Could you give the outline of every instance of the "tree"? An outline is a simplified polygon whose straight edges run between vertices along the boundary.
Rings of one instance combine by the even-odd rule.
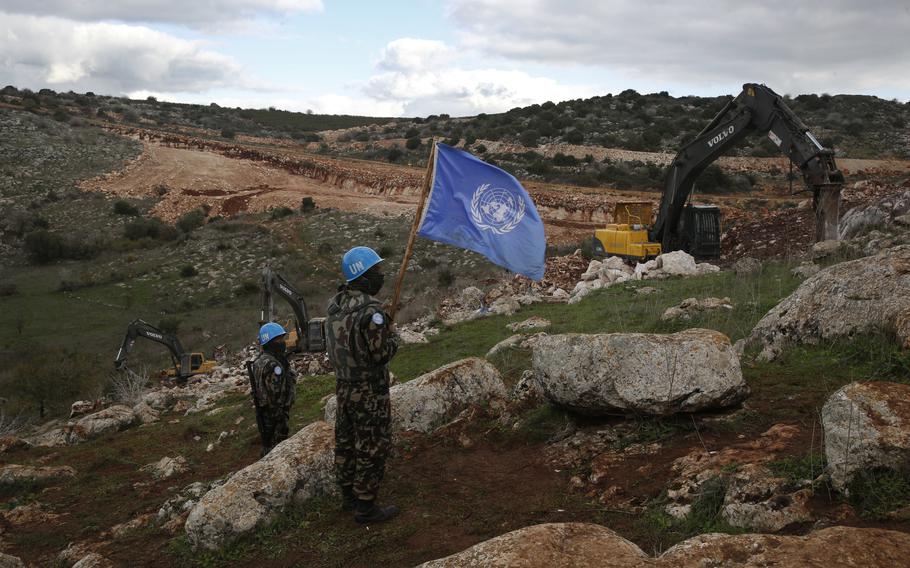
[[[540,134],[537,130],[532,129],[525,131],[520,135],[519,140],[521,144],[527,147],[537,147]]]
[[[24,353],[12,359],[19,361],[12,369],[9,379],[4,386],[7,396],[31,403],[40,418],[44,418],[49,411],[66,409],[73,401],[83,397],[99,385],[99,378],[96,373],[100,365],[88,355],[57,350],[43,353],[41,357],[36,357],[34,353]]]
[[[407,138],[406,144],[406,148],[410,150],[414,150],[420,147],[421,143],[421,139],[418,137]]]

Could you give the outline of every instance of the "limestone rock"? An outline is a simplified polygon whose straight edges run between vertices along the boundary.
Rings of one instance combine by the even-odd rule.
[[[44,483],[58,481],[75,476],[76,471],[72,467],[66,466],[32,466],[11,464],[0,466],[0,485],[24,482],[35,483]]]
[[[77,444],[100,436],[109,432],[123,430],[133,425],[137,417],[131,408],[123,405],[115,405],[105,409],[83,417],[76,421],[72,421],[61,428],[52,430],[36,437],[32,442],[34,445],[47,447]]]
[[[207,492],[190,512],[185,525],[187,537],[192,546],[213,550],[271,521],[292,502],[302,506],[315,497],[337,491],[333,473],[334,443],[334,429],[326,422],[316,422],[307,426],[277,446],[263,458],[232,475],[225,483]]]
[[[408,344],[428,343],[428,338],[423,334],[415,331],[403,329],[398,332],[399,337],[403,343]]]
[[[694,257],[685,252],[680,250],[662,254],[656,258],[657,266],[665,273],[672,276],[689,276],[696,275],[698,272]]]
[[[744,257],[737,260],[732,266],[734,273],[738,276],[745,276],[757,274],[761,272],[762,266],[761,262],[757,259],[750,257]]]
[[[469,358],[449,364],[406,383],[395,385],[390,389],[393,431],[413,431],[428,433],[454,418],[471,404],[481,404],[496,398],[505,398],[508,393],[497,369],[483,358]],[[330,423],[334,423],[337,404],[334,397],[326,401],[325,420]]]
[[[167,391],[156,390],[146,393],[143,397],[142,402],[143,402],[152,408],[159,411],[166,411],[173,406],[175,401],[173,395]]]
[[[147,472],[157,479],[167,479],[184,472],[188,471],[187,459],[179,455],[172,458],[166,456],[161,458],[158,462],[154,462],[142,467],[141,470]]]
[[[551,325],[550,321],[544,318],[537,316],[533,316],[521,322],[515,322],[507,325],[506,327],[512,331],[516,332],[547,327]]]
[[[791,524],[814,520],[809,505],[813,490],[809,487],[794,491],[788,487],[788,480],[775,476],[766,466],[755,464],[747,464],[738,468],[729,478],[721,511],[721,515],[730,525],[765,532],[775,532]]]
[[[802,343],[816,344],[820,341],[850,337],[858,333],[878,333],[884,330],[897,333],[902,342],[908,340],[897,323],[910,312],[910,246],[899,246],[875,256],[836,264],[807,279],[789,296],[768,312],[753,329],[747,341],[747,345],[763,347],[762,358],[774,360],[787,345]]]
[[[495,300],[489,307],[490,312],[500,315],[512,315],[521,309],[521,304],[516,299],[506,296]]]
[[[71,406],[70,418],[81,416],[97,411],[102,407],[101,401],[80,400],[72,403]]]
[[[155,409],[143,401],[133,407],[133,411],[140,424],[148,424],[156,422],[159,420],[159,411]]]
[[[910,533],[875,528],[831,527],[802,536],[784,536],[761,534],[730,535],[717,533],[699,535],[678,544],[655,558],[650,557],[632,543],[603,526],[583,523],[549,523],[525,527],[480,543],[453,555],[421,564],[418,568],[741,568],[863,568],[904,566],[910,546]]]
[[[822,409],[822,424],[825,435],[825,451],[832,484],[837,488],[843,490],[856,473],[862,470],[878,467],[885,467],[900,471],[910,472],[910,386],[888,382],[856,382],[844,386],[829,397]]]
[[[72,568],[114,568],[114,564],[110,561],[99,554],[95,553],[91,553],[74,564]]]
[[[480,543],[454,555],[422,564],[417,568],[504,568],[508,567],[561,568],[630,568],[647,566],[649,562],[647,555],[638,547],[609,529],[600,525],[580,523],[550,523],[526,527]]]
[[[843,242],[836,240],[827,240],[814,243],[811,250],[812,257],[815,259],[827,258],[835,255],[841,252],[844,247]]]
[[[812,277],[821,270],[820,266],[812,262],[803,262],[798,266],[791,270],[791,274],[794,276],[805,279]]]
[[[0,438],[0,454],[10,451],[29,448],[32,445],[27,441],[15,436],[4,436]]]
[[[595,335],[573,334],[540,336],[533,347],[533,366],[545,394],[552,403],[581,413],[597,415],[621,412],[636,412],[655,415],[664,415],[728,406],[740,402],[749,391],[742,376],[738,358],[727,337],[714,330],[690,329],[674,334],[619,333]]]
[[[518,347],[525,336],[522,334],[515,334],[497,343],[486,353],[485,358],[489,359],[512,348]]]
[[[720,309],[733,310],[734,308],[729,297],[721,298],[722,299],[710,297],[702,299],[690,298],[684,300],[676,306],[668,308],[661,316],[661,320],[668,321],[676,319],[689,320],[695,315],[705,311],[711,311]]]

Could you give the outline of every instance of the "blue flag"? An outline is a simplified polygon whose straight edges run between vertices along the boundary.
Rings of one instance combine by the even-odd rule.
[[[480,253],[496,264],[539,281],[544,277],[546,241],[543,224],[529,195],[515,177],[499,168],[486,163],[469,153],[437,142],[433,166],[431,188],[418,230],[418,235]]]

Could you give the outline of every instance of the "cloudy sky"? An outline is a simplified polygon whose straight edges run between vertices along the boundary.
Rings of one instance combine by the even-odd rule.
[[[503,111],[516,106],[593,96],[632,88],[642,92],[668,91],[674,95],[736,94],[744,82],[764,82],[780,93],[853,93],[910,101],[910,0],[765,0],[733,3],[726,0],[388,0],[381,2],[329,0],[0,0],[0,85],[144,97],[152,94],[163,100],[235,106],[383,116],[468,115]]]

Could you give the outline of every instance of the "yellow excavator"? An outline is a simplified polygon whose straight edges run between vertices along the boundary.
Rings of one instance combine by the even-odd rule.
[[[280,273],[266,266],[262,273],[262,285],[260,325],[269,322],[275,321],[274,296],[282,298],[292,307],[295,317],[292,328],[288,332],[286,339],[288,354],[307,353],[316,353],[325,351],[325,333],[324,326],[325,318],[310,318],[306,304],[302,294]]]
[[[765,85],[746,83],[740,95],[730,99],[695,139],[682,148],[668,167],[660,208],[652,225],[650,203],[617,204],[613,223],[595,233],[592,244],[594,257],[614,255],[637,260],[644,260],[664,252],[683,250],[700,259],[715,259],[720,257],[720,210],[717,206],[688,204],[696,180],[706,167],[750,133],[764,134],[800,169],[807,189],[813,191],[813,202],[816,206],[816,240],[836,238],[840,189],[844,182],[844,176],[835,163],[833,150],[823,147],[779,95]]]
[[[142,337],[161,344],[169,350],[174,368],[164,371],[164,375],[170,378],[174,378],[180,383],[185,383],[190,376],[209,373],[214,370],[217,363],[213,360],[206,359],[203,353],[197,352],[187,353],[177,337],[166,333],[139,318],[130,323],[120,348],[115,359],[115,369],[120,370],[126,370],[126,361],[137,338]]]

